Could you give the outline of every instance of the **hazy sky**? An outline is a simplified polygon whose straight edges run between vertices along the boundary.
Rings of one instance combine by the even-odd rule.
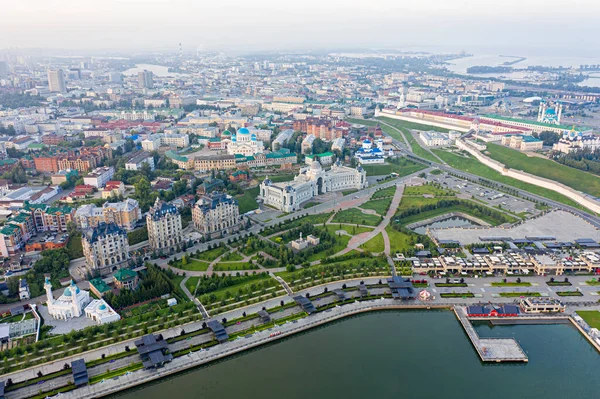
[[[503,49],[520,48],[534,52],[581,52],[589,46],[596,51],[599,28],[596,20],[600,13],[600,3],[596,0],[579,0],[570,3],[556,0],[303,0],[296,1],[266,0],[0,0],[0,47],[129,50],[176,49],[180,41],[186,50],[301,49],[428,46],[436,50],[442,48],[472,51],[485,48]]]

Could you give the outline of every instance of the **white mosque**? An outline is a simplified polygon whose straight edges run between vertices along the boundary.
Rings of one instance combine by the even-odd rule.
[[[250,134],[249,129],[243,127],[238,130],[236,134],[231,134],[231,140],[227,146],[227,150],[228,154],[233,155],[253,156],[264,151],[264,145],[262,141],[258,141],[255,133]]]
[[[94,300],[90,302],[90,295],[88,291],[82,290],[76,286],[73,280],[58,299],[54,299],[52,292],[52,285],[49,277],[46,277],[44,287],[46,291],[48,313],[55,319],[66,321],[73,318],[80,317],[85,313],[86,317],[90,318],[99,324],[104,324],[120,320],[120,315],[113,310],[104,300]]]
[[[275,208],[284,212],[292,212],[298,210],[303,202],[307,201],[315,196],[330,192],[354,189],[362,189],[367,187],[368,183],[366,177],[366,173],[362,167],[354,168],[342,166],[339,162],[333,165],[331,169],[327,171],[323,170],[321,164],[317,161],[313,161],[310,167],[302,168],[297,176],[292,181],[277,183],[272,182],[267,176],[260,186],[259,199],[263,200],[264,204]]]

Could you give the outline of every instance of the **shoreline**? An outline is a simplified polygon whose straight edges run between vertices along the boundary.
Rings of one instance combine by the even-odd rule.
[[[310,315],[297,321],[279,326],[281,333],[275,337],[270,337],[271,330],[265,330],[254,334],[249,338],[241,338],[215,346],[209,350],[205,350],[194,352],[190,355],[185,355],[177,358],[160,369],[156,370],[147,370],[143,369],[136,372],[92,385],[90,385],[60,394],[65,398],[91,398],[106,397],[115,393],[128,390],[154,381],[218,361],[240,353],[291,337],[299,333],[305,332],[346,318],[370,312],[394,310],[451,310],[452,306],[447,305],[423,304],[408,305],[404,304],[394,304],[394,299],[384,299],[385,303],[379,304],[382,300],[354,303],[355,309],[345,310],[341,307],[328,310],[318,315],[323,317],[319,320],[310,320]],[[243,339],[258,338],[253,342],[239,344]],[[222,350],[214,355],[200,356],[209,352],[213,352],[218,349]],[[339,314],[331,315],[326,313],[338,310]],[[299,323],[304,324],[299,326],[292,326]],[[135,376],[136,373],[142,373]]]

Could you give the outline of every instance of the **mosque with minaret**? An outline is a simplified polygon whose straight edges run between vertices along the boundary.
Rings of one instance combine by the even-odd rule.
[[[98,324],[104,324],[120,320],[120,315],[113,310],[104,300],[100,299],[90,300],[90,295],[88,291],[80,289],[73,280],[58,299],[55,299],[52,292],[52,284],[49,276],[46,276],[44,286],[46,292],[47,302],[47,310],[51,317],[58,320],[67,321],[74,318],[78,318],[84,315]]]

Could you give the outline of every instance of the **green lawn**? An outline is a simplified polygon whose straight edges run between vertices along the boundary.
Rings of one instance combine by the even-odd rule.
[[[396,173],[400,176],[406,176],[419,171],[426,168],[424,165],[413,162],[407,159],[402,159],[401,164],[387,163],[381,164],[363,165],[363,168],[366,172],[368,176],[373,176],[388,175],[392,173],[392,172]]]
[[[449,207],[434,209],[430,211],[423,212],[403,218],[401,219],[401,223],[406,224],[415,223],[413,222],[424,220],[454,212],[459,212],[467,214],[478,218],[492,225],[498,225],[503,223],[503,222],[491,216],[483,215],[475,215],[470,208],[462,205],[457,205]],[[517,222],[517,218],[507,214],[504,215],[509,219],[509,223]]]
[[[186,265],[182,264],[181,260],[173,264],[173,267],[175,267],[179,269],[191,271],[205,271],[207,270],[209,266],[209,262],[202,261],[195,259],[189,258]]]
[[[396,230],[392,227],[388,225],[385,229],[388,235],[390,242],[390,252],[392,255],[396,253],[402,253],[414,246],[410,244],[410,236],[402,232]]]
[[[393,197],[396,191],[396,186],[390,186],[390,187],[376,191],[372,196],[371,199],[377,199],[389,197]]]
[[[437,155],[451,166],[457,169],[477,175],[487,179],[502,183],[558,202],[587,211],[589,210],[563,195],[551,190],[531,184],[523,182],[519,180],[505,176],[494,170],[484,165],[471,156],[462,156],[443,150],[433,150]]]
[[[421,186],[409,186],[404,188],[403,196],[423,196],[424,194],[428,194],[436,196],[455,196],[456,193],[452,190],[438,187],[431,184],[426,184]]]
[[[354,236],[363,233],[368,232],[373,230],[373,228],[351,225],[347,225],[333,224],[333,223],[326,226],[326,230],[332,234],[339,230],[344,230],[349,234]]]
[[[382,216],[385,216],[392,201],[391,197],[386,199],[381,199],[371,200],[361,205],[360,204],[360,208],[373,210]]]
[[[221,257],[221,261],[240,261],[244,259],[244,257],[236,251],[233,251],[226,254]]]
[[[250,270],[254,270],[259,267],[249,262],[220,262],[214,265],[214,271],[223,271]]]
[[[441,293],[440,296],[442,298],[473,298],[474,296],[474,294],[470,292],[467,292],[463,293]]]
[[[260,188],[259,186],[249,189],[241,196],[237,198],[239,207],[239,211],[240,215],[253,210],[258,209],[258,205],[256,201],[256,197],[258,196]]]
[[[194,257],[200,260],[208,261],[211,262],[218,258],[220,256],[224,254],[228,249],[225,247],[217,247],[210,250],[206,251],[203,252],[198,255],[194,255]]]
[[[488,156],[504,164],[510,168],[523,171],[538,176],[559,182],[574,189],[596,196],[600,196],[600,177],[587,172],[557,163],[551,160],[534,156],[530,157],[521,152],[501,145],[489,143],[487,147]]]
[[[594,310],[590,310],[584,311],[579,309],[576,313],[581,317],[582,317],[587,324],[592,328],[595,328],[600,329],[600,311]]]
[[[200,278],[201,277],[193,276],[191,277],[189,277],[185,284],[187,289],[188,289],[193,296],[194,292],[194,291]]]
[[[254,279],[214,291],[208,294],[204,294],[200,300],[205,306],[210,303],[207,299],[208,296],[213,294],[216,298],[216,302],[230,298],[234,298],[240,289],[247,291],[250,289],[254,289],[254,291],[261,291],[264,283],[267,287],[276,287],[276,290],[271,290],[268,292],[274,291],[278,291],[281,287],[279,283],[274,279],[267,275],[267,276],[258,277]],[[259,296],[259,293],[255,294]]]
[[[364,250],[375,253],[379,253],[383,252],[385,248],[384,241],[382,233],[380,233],[365,243],[360,246],[360,248],[364,249]]]
[[[411,129],[416,130],[431,131],[431,130],[444,133],[449,133],[450,129],[443,128],[435,126],[425,124],[406,121],[391,118],[387,117],[377,117],[380,119],[400,129]]]
[[[374,215],[363,214],[360,210],[353,208],[341,211],[336,214],[332,220],[332,223],[343,223],[358,224],[365,225],[376,226],[380,223],[382,219],[380,216]]]

